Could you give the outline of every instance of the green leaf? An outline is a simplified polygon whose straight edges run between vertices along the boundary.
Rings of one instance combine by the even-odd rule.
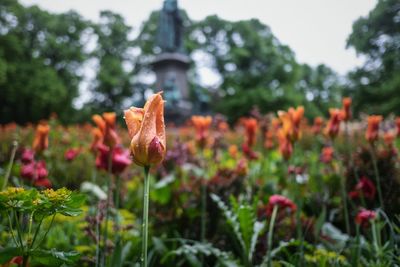
[[[52,249],[53,250],[37,250],[30,252],[31,258],[32,256],[32,261],[39,263],[45,266],[59,266],[63,264],[72,265],[80,258],[80,254],[77,252],[63,252]]]

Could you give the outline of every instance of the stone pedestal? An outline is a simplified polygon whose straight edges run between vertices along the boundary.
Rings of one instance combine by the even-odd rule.
[[[191,114],[192,105],[189,100],[189,91],[187,73],[190,63],[189,57],[181,53],[175,53],[163,53],[157,56],[152,64],[153,69],[156,75],[156,82],[155,89],[158,91],[164,91],[164,99],[166,100],[165,109],[165,117],[167,122],[179,124],[185,121]]]

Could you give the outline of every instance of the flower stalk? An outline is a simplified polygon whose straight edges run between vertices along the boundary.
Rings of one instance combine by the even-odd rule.
[[[143,208],[142,229],[142,248],[141,259],[142,267],[148,267],[147,259],[148,237],[148,221],[149,199],[149,171],[150,167],[146,166],[145,168],[144,166],[144,182],[143,203]]]

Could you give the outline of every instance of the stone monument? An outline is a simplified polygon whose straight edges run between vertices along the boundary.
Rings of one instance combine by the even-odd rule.
[[[176,0],[165,0],[160,14],[156,45],[161,49],[161,53],[157,55],[152,65],[156,75],[156,86],[157,91],[164,90],[165,108],[165,116],[167,122],[181,123],[188,118],[191,114],[192,105],[189,100],[189,90],[188,86],[187,73],[190,63],[189,57],[185,54],[183,46],[183,21]]]

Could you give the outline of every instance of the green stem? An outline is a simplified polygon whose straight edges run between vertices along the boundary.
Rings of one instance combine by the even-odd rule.
[[[14,230],[12,226],[12,221],[9,213],[7,212],[8,217],[9,221],[9,225],[11,233],[13,240],[14,241],[16,246],[18,246],[18,243],[14,234]]]
[[[149,173],[150,167],[145,165],[144,170],[144,175],[145,173],[144,182],[143,203],[143,210],[142,231],[142,250],[141,257],[142,267],[148,267],[147,258],[148,236],[148,221],[149,199]]]
[[[40,242],[38,244],[35,249],[38,249],[42,243],[43,243],[53,224],[56,214],[57,213],[54,213],[49,226],[42,238]]]
[[[205,241],[206,233],[206,214],[207,196],[207,188],[205,184],[202,184],[201,189],[202,189],[201,192],[201,241],[203,242]]]
[[[350,234],[350,225],[349,218],[347,201],[347,197],[345,185],[345,177],[346,176],[342,175],[341,180],[341,190],[343,206],[344,211],[345,221],[346,233],[349,234]]]
[[[19,219],[16,212],[15,213],[14,217],[16,222],[17,228],[17,232],[19,240],[21,246],[21,250],[24,251],[24,246],[22,236],[22,230],[20,226]]]
[[[40,221],[38,225],[34,234],[32,242],[30,246],[30,248],[33,248],[35,242],[37,237],[43,221],[44,220],[44,216],[43,216]]]
[[[109,213],[111,197],[112,190],[111,185],[112,175],[112,151],[110,147],[110,151],[108,157],[108,172],[111,176],[107,181],[107,193],[106,208],[105,221],[105,225],[103,237],[103,252],[101,262],[101,266],[106,266],[106,255],[107,249],[108,231]]]
[[[2,188],[3,191],[6,187],[8,183],[9,178],[11,174],[12,167],[13,165],[16,152],[16,151],[18,147],[18,143],[17,141],[13,141],[13,146],[11,154],[8,168],[6,173],[4,182]]]
[[[377,164],[377,161],[373,145],[371,144],[370,150],[373,166],[376,179],[377,186],[378,192],[378,196],[381,208],[384,210],[384,205],[382,195],[381,187],[380,176]]]
[[[275,205],[273,209],[273,210],[270,222],[268,236],[268,247],[267,262],[268,262],[267,266],[270,267],[272,266],[272,259],[271,255],[273,236],[273,230],[277,214],[278,210],[278,205]]]

